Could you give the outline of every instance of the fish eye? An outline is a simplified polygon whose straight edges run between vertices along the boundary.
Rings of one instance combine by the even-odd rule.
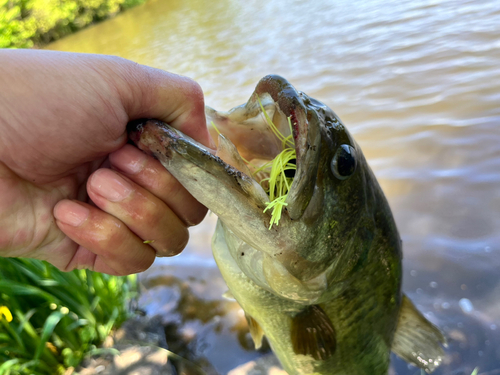
[[[331,168],[334,176],[340,180],[344,180],[351,176],[355,172],[357,164],[356,153],[355,149],[351,146],[346,144],[342,144],[338,149],[335,154],[331,162]]]

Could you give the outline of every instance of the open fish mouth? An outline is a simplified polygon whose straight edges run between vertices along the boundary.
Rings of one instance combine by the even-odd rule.
[[[204,193],[193,195],[224,220],[225,212],[232,210],[239,211],[238,206],[253,206],[258,212],[254,213],[263,227],[270,228],[271,220],[271,211],[264,212],[270,202],[270,182],[271,164],[274,158],[282,152],[285,147],[293,147],[294,158],[288,160],[288,165],[294,164],[296,168],[290,168],[284,172],[290,184],[284,204],[280,226],[286,227],[288,221],[300,219],[309,202],[314,188],[318,166],[320,142],[320,131],[315,111],[308,111],[303,100],[304,94],[298,92],[283,78],[276,76],[267,76],[260,81],[253,95],[246,104],[235,108],[228,112],[218,112],[207,106],[206,113],[209,130],[217,146],[216,150],[209,149],[168,125],[156,120],[142,120],[133,122],[129,126],[130,137],[140,149],[158,158],[174,176],[179,175],[180,183],[189,178],[185,169],[189,163],[200,170],[190,178],[194,183],[188,183],[187,189],[198,181],[200,187],[191,187],[196,191],[202,188]],[[225,204],[219,210],[220,204],[213,202],[213,193],[219,197],[224,191],[229,194],[224,195]],[[237,199],[229,204],[226,199],[230,194]],[[219,179],[210,184],[207,179]],[[202,196],[212,196],[207,200]],[[288,143],[282,141],[287,137]],[[175,164],[179,159],[179,167]],[[180,162],[179,157],[185,160]]]
[[[302,280],[316,277],[309,271],[321,269],[317,264],[313,267],[303,256],[297,255],[296,246],[302,242],[303,232],[309,230],[300,219],[307,208],[315,190],[320,154],[321,135],[318,107],[320,103],[293,88],[284,78],[277,76],[266,76],[258,84],[248,102],[227,112],[218,112],[207,106],[206,111],[209,130],[217,144],[217,150],[208,148],[159,120],[139,120],[129,124],[129,137],[141,150],[157,158],[174,177],[198,200],[216,214],[232,233],[252,247],[276,259],[295,277]],[[273,125],[284,138],[290,138],[295,160],[288,161],[296,166],[289,179],[290,186],[281,210],[280,223],[273,222],[272,210],[266,210],[271,202],[269,191],[269,171],[260,168],[282,152],[284,144],[272,129]]]

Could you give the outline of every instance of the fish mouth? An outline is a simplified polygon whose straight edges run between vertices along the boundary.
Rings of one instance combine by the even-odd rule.
[[[198,200],[216,214],[233,233],[251,246],[273,257],[282,257],[282,263],[293,275],[301,279],[305,276],[301,270],[301,260],[292,247],[300,241],[300,233],[294,228],[308,206],[315,188],[320,152],[320,128],[316,111],[308,109],[303,100],[304,94],[300,93],[281,76],[266,76],[257,85],[255,91],[247,103],[228,112],[218,112],[206,107],[207,122],[217,124],[209,128],[212,136],[216,135],[217,150],[208,148],[161,121],[151,119],[134,121],[128,125],[129,137],[141,150],[157,158],[174,177]],[[272,224],[270,211],[265,209],[271,200],[262,183],[266,177],[265,173],[256,174],[252,172],[254,160],[272,159],[281,151],[264,113],[271,114],[272,120],[280,131],[293,137],[296,168],[279,224]],[[252,138],[258,132],[259,142],[244,142]]]
[[[297,91],[285,78],[275,75],[271,75],[263,78],[258,84],[252,97],[247,104],[253,105],[254,98],[269,95],[276,108],[275,117],[279,123],[287,122],[288,118],[291,126],[296,156],[296,172],[286,200],[286,212],[290,220],[298,220],[303,214],[311,198],[315,186],[319,162],[321,136],[318,116],[316,110],[309,110],[303,99],[306,95]]]

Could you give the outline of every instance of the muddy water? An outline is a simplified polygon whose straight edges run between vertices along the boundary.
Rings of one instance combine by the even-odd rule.
[[[444,329],[450,341],[445,362],[436,374],[470,374],[477,365],[481,374],[500,374],[500,4],[496,1],[327,1],[254,1],[150,0],[147,4],[53,44],[48,48],[69,51],[112,54],[192,77],[204,87],[207,103],[217,109],[228,109],[247,100],[258,80],[269,72],[286,76],[299,89],[328,104],[345,122],[363,149],[390,201],[404,242],[404,290],[430,319]],[[143,278],[148,289],[142,301],[147,311],[162,313],[168,325],[166,332],[179,338],[176,350],[200,362],[209,372],[222,374],[263,354],[250,350],[242,316],[235,303],[219,298],[225,288],[210,254],[209,241],[215,218],[209,217],[203,225],[192,230],[192,240],[184,254],[173,259],[159,261]],[[419,374],[418,370],[394,357],[391,373],[401,375]]]

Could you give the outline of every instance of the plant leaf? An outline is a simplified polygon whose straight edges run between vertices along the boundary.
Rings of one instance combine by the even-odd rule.
[[[58,311],[54,311],[46,320],[43,327],[40,341],[35,354],[34,360],[38,360],[42,353],[45,348],[45,344],[48,340],[52,334],[52,333],[59,322],[65,315]]]

